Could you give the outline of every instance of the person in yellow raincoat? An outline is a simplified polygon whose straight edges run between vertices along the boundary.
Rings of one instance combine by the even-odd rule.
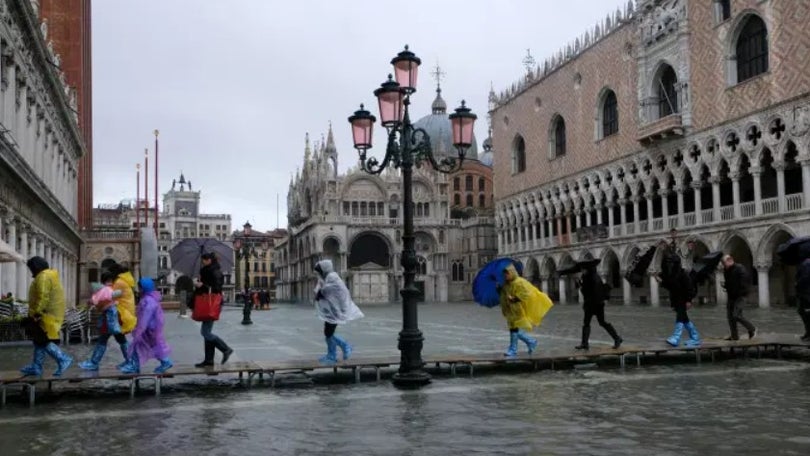
[[[513,265],[509,265],[504,270],[504,285],[499,289],[501,310],[507,321],[510,333],[510,345],[504,355],[510,357],[517,356],[518,340],[527,344],[529,355],[536,349],[538,341],[523,331],[531,331],[535,327],[539,326],[543,318],[553,305],[551,299],[535,287],[528,281],[520,276]]]
[[[136,282],[132,274],[127,267],[115,263],[109,267],[109,272],[115,276],[113,286],[113,290],[121,294],[117,298],[117,305],[121,329],[121,338],[123,341],[116,337],[125,360],[117,366],[119,369],[128,364],[129,343],[124,336],[131,333],[136,326],[137,322],[134,290],[136,286]]]
[[[60,338],[59,334],[64,320],[65,310],[65,300],[64,291],[59,279],[58,271],[50,268],[45,258],[34,256],[27,261],[27,265],[34,278],[29,288],[28,294],[29,312],[24,324],[26,327],[34,345],[33,362],[19,370],[26,376],[40,376],[42,372],[42,367],[46,353],[56,361],[58,367],[53,376],[59,376],[73,363],[73,358],[62,351],[57,345]]]

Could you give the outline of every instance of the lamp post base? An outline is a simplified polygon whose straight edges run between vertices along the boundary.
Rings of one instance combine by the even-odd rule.
[[[254,323],[250,320],[244,320],[240,323],[243,325],[251,325]]]
[[[416,370],[405,373],[398,372],[392,376],[392,382],[397,388],[406,389],[417,389],[423,387],[431,382],[431,376],[426,372],[420,369],[421,370]]]

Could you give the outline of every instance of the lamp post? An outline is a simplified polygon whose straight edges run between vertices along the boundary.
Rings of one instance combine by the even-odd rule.
[[[256,249],[256,245],[261,245],[263,251],[266,251],[266,241],[257,238],[252,240],[252,227],[248,221],[243,226],[243,236],[239,237],[234,240],[234,249],[236,257],[236,264],[238,270],[239,261],[244,259],[244,295],[243,318],[241,324],[246,325],[254,324],[251,319],[252,303],[250,297],[250,281],[249,276],[250,266],[249,262],[251,258],[258,258],[259,254]]]
[[[410,96],[416,91],[417,73],[421,60],[405,46],[404,50],[391,60],[396,80],[390,75],[374,93],[378,100],[381,124],[387,129],[388,137],[385,155],[381,163],[374,157],[367,157],[367,152],[372,146],[372,135],[375,117],[362,106],[348,119],[351,124],[354,146],[358,151],[361,169],[370,174],[379,174],[389,166],[401,169],[403,178],[403,249],[400,261],[404,271],[404,285],[400,292],[403,300],[403,324],[398,343],[401,356],[399,371],[392,379],[396,386],[410,388],[422,386],[430,382],[430,376],[423,369],[424,363],[421,356],[424,337],[418,327],[417,298],[419,291],[416,287],[415,280],[417,264],[413,220],[412,174],[414,166],[427,162],[438,172],[449,174],[460,169],[468,148],[472,145],[474,123],[477,117],[465,106],[465,102],[450,115],[453,145],[457,152],[457,157],[445,157],[437,160],[433,155],[429,136],[425,130],[413,126],[409,117]]]

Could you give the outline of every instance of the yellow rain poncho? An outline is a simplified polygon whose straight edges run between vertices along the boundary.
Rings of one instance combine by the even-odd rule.
[[[60,330],[63,324],[65,312],[65,296],[57,271],[53,269],[45,269],[38,273],[30,285],[28,294],[29,308],[28,315],[38,321],[39,325],[47,335],[49,340],[58,340]]]
[[[133,331],[136,326],[137,320],[136,314],[134,290],[135,284],[135,280],[130,271],[126,271],[118,275],[113,285],[113,290],[120,291],[121,295],[117,300],[117,306],[122,334],[127,334]]]
[[[539,326],[543,318],[553,305],[551,299],[525,279],[519,276],[514,266],[510,265],[505,270],[505,283],[500,292],[500,301],[501,309],[510,329],[522,329],[530,331],[535,327]]]

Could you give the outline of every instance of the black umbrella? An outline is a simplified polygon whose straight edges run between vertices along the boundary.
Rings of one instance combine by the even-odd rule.
[[[638,288],[642,286],[644,278],[649,267],[653,260],[656,250],[656,246],[654,245],[648,248],[645,252],[636,256],[632,262],[625,275],[625,279],[632,285]]]
[[[790,239],[790,240],[780,245],[777,249],[777,254],[781,262],[787,265],[797,265],[806,259],[810,257],[810,236],[803,236]]]
[[[590,259],[578,261],[573,265],[562,269],[558,270],[557,275],[562,276],[569,275],[579,273],[589,268],[597,266],[601,261],[601,259]]]
[[[233,251],[232,247],[218,240],[211,238],[191,238],[183,240],[170,250],[171,268],[189,276],[194,276],[198,275],[201,267],[201,255],[204,253],[214,253],[223,271],[231,270],[234,266]]]
[[[702,285],[716,270],[724,254],[721,250],[720,251],[712,252],[694,261],[694,262],[690,276],[697,285]]]

